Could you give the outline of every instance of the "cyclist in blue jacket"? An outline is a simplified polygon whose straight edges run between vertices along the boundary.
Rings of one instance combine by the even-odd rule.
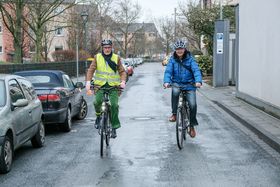
[[[191,137],[195,137],[196,133],[194,128],[198,123],[196,117],[197,112],[196,95],[196,88],[201,87],[202,83],[202,77],[200,69],[194,58],[191,54],[186,48],[186,43],[182,40],[177,40],[174,45],[175,51],[169,60],[164,75],[164,88],[170,87],[170,84],[174,85],[188,91],[187,96],[187,100],[189,104],[190,108],[190,131],[189,133]],[[169,119],[169,121],[174,122],[176,121],[176,116],[178,104],[180,89],[172,86],[172,96],[171,100],[172,106],[172,114]]]

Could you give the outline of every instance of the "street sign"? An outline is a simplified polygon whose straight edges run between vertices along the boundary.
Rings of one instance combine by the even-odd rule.
[[[216,34],[217,46],[217,54],[223,54],[223,40],[224,38],[223,33],[218,33]]]

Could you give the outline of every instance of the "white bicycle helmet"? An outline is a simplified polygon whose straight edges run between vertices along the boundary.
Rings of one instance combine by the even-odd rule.
[[[112,45],[112,40],[108,39],[103,39],[101,43],[101,46],[108,45]]]
[[[177,40],[174,44],[174,49],[185,48],[186,48],[186,42],[182,40]]]

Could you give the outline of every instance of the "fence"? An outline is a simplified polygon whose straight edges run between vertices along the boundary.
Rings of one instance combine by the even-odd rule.
[[[14,72],[28,70],[60,70],[65,72],[66,73],[70,76],[76,76],[77,72],[77,66],[76,62],[72,61],[70,62],[56,62],[40,63],[20,64],[0,64],[0,73],[5,74],[13,74]],[[79,75],[85,74],[87,67],[85,67],[91,63],[84,61],[80,61],[79,64]]]

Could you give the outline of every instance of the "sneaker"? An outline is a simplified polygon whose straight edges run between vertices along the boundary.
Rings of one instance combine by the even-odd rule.
[[[95,128],[98,129],[99,129],[100,125],[101,117],[99,116],[97,116],[95,122]]]
[[[169,118],[170,123],[171,122],[175,122],[176,120],[176,114],[172,114]]]
[[[111,138],[116,138],[117,136],[116,129],[113,128],[111,134]]]
[[[194,138],[196,136],[196,132],[194,128],[195,127],[190,127],[189,133],[190,137]]]

